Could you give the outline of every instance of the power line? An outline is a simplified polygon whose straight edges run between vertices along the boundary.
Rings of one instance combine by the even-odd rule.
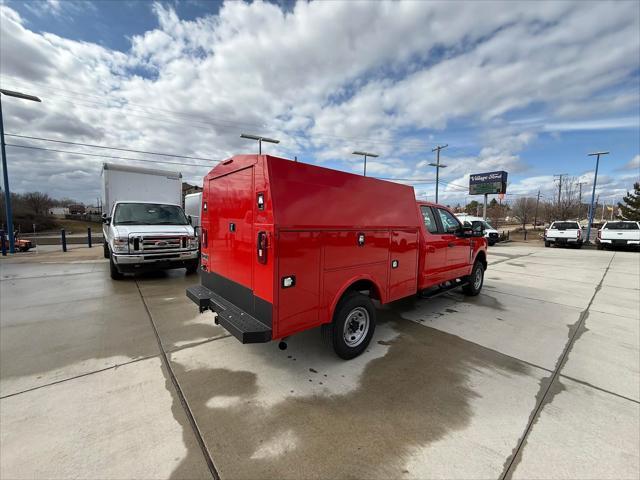
[[[217,162],[218,161],[209,158],[197,157],[175,154],[163,153],[146,151],[116,147],[110,147],[102,145],[91,144],[76,142],[52,139],[48,138],[6,133],[4,134],[7,136],[42,141],[73,145],[81,146],[104,149],[121,151],[134,153],[138,153],[185,159],[209,161]]]
[[[121,104],[124,100],[125,104],[114,105],[104,102],[83,98],[79,100],[90,104],[78,102],[77,96],[90,96],[103,99],[113,94],[98,95],[57,88],[53,88],[41,82],[20,80],[30,84],[39,85],[56,96],[73,99],[75,103],[69,100],[62,100],[70,103],[85,106],[91,108],[98,108],[94,105],[99,105],[110,108],[130,109],[147,113],[151,110],[161,111],[174,115],[195,119],[199,126],[191,124],[158,118],[158,116],[151,117],[142,115],[128,114],[134,116],[184,125],[189,125],[206,129],[203,125],[220,126],[227,128],[233,128],[247,126],[254,128],[274,130],[274,128],[264,124],[254,124],[246,122],[240,122],[207,116],[207,121],[200,120],[197,116],[172,110],[134,103],[125,99],[117,98],[113,99]],[[367,139],[363,137],[349,137],[318,133],[309,136],[292,134],[288,134],[288,136],[307,140],[311,137],[316,137],[352,141],[365,141],[371,143],[393,146],[401,146],[410,151],[416,151],[428,148],[427,144],[417,140],[393,141],[387,141],[376,139]],[[58,92],[67,92],[76,95],[76,97],[62,94]],[[131,106],[138,106],[137,110],[132,109]],[[10,75],[8,77],[17,78]]]
[[[159,163],[176,165],[196,167],[211,168],[211,165],[202,165],[198,164],[174,162],[158,160],[144,159],[97,154],[82,152],[77,152],[31,146],[13,144],[5,143],[6,146],[29,149],[47,151],[75,155],[79,155],[103,158],[116,159],[122,160],[143,162],[152,163]],[[216,164],[222,161],[214,161]]]

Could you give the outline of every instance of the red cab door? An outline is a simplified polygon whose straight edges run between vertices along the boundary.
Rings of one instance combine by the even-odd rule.
[[[438,216],[443,232],[443,236],[447,243],[447,255],[448,279],[455,278],[466,274],[470,262],[471,246],[471,239],[460,237],[455,233],[462,228],[460,221],[450,212],[442,208],[436,208]]]

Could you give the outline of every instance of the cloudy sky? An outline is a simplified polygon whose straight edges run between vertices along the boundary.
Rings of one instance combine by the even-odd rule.
[[[595,161],[586,154],[599,149],[612,151],[602,161],[597,185],[602,199],[614,200],[640,178],[640,3],[634,0],[613,2],[374,2],[356,1],[227,3],[197,0],[96,2],[3,0],[0,7],[0,87],[41,96],[42,104],[2,97],[6,133],[186,156],[197,160],[93,148],[8,136],[7,144],[143,159],[138,162],[8,146],[7,150],[12,190],[21,191],[39,190],[92,203],[99,194],[101,162],[107,161],[132,163],[182,171],[186,180],[197,184],[217,160],[256,150],[256,145],[239,138],[241,131],[279,138],[281,145],[264,147],[270,153],[351,172],[362,172],[362,160],[350,154],[354,150],[369,150],[381,155],[368,163],[368,175],[411,180],[419,197],[434,200],[433,148],[437,143],[450,145],[442,154],[441,202],[454,204],[471,200],[466,194],[469,174],[495,170],[509,171],[509,200],[540,190],[549,199],[555,190],[553,175],[565,173],[591,183]]]

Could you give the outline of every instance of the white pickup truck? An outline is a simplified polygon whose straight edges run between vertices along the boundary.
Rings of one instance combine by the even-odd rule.
[[[607,221],[598,232],[596,243],[598,249],[601,250],[607,247],[626,246],[633,246],[640,247],[640,222],[630,221]]]
[[[573,245],[581,249],[583,242],[583,233],[581,227],[577,221],[555,221],[546,230],[545,228],[544,237],[545,247],[550,247],[552,244],[557,245]]]

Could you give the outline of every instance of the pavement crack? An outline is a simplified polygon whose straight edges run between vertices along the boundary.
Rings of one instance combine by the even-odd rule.
[[[160,357],[167,371],[178,398],[191,427],[196,440],[200,448],[208,468],[212,476],[216,480],[220,480],[220,477],[204,441],[204,439],[189,405],[176,377],[164,347],[160,336],[145,298],[140,288],[138,281],[135,279],[135,284],[150,322],[152,328],[155,335],[160,352]]]
[[[589,315],[589,310],[596,296],[601,289],[605,278],[615,257],[615,252],[609,262],[587,306],[581,313],[578,320],[569,328],[569,339],[562,353],[558,359],[556,366],[551,376],[541,380],[540,388],[536,396],[536,403],[523,434],[511,454],[506,460],[499,480],[510,480],[518,464],[522,457],[521,452],[525,445],[529,434],[537,421],[542,410],[545,405],[550,403],[559,391],[551,392],[553,386],[566,362],[576,340],[586,331],[585,322]]]
[[[2,396],[0,396],[0,400],[23,394],[43,388],[62,383],[74,380],[80,378],[118,368],[155,357],[158,355],[149,355],[143,357],[137,358],[130,361],[113,365],[100,369],[80,374],[33,387],[27,389]]]

